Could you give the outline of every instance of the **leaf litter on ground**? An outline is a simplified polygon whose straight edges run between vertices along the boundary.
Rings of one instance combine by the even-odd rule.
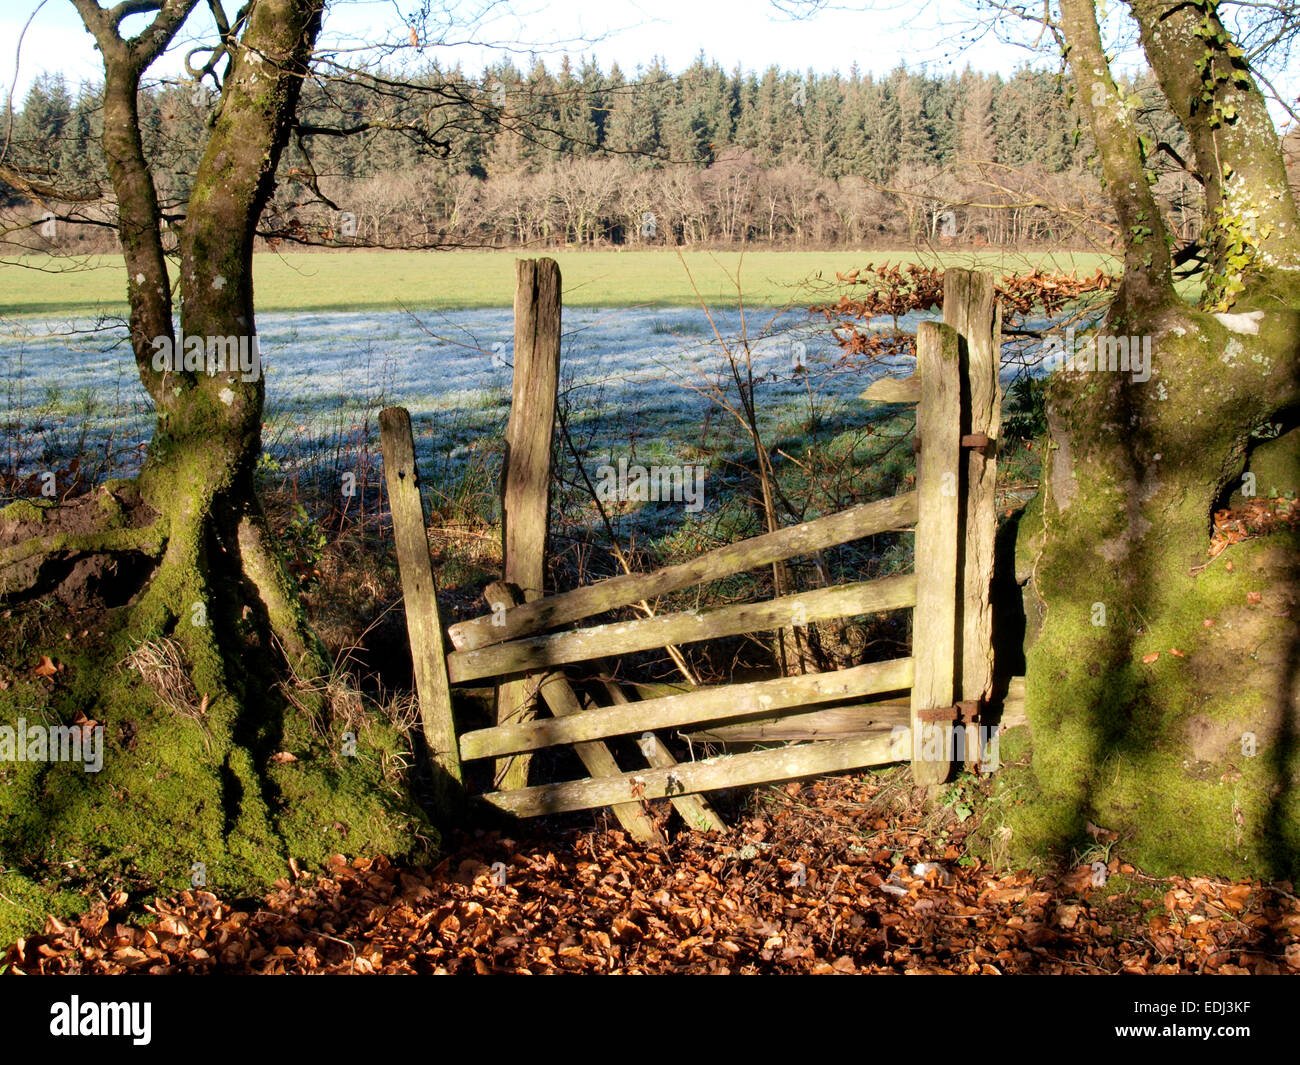
[[[1300,973],[1300,903],[1290,882],[1269,884],[1202,877],[1152,878],[1111,856],[1101,889],[1093,864],[1044,875],[993,870],[966,848],[966,825],[952,820],[939,828],[934,811],[914,799],[886,804],[881,774],[786,785],[760,792],[747,817],[722,837],[682,833],[666,848],[641,847],[616,831],[560,829],[538,822],[517,838],[484,830],[449,840],[446,857],[433,868],[402,868],[382,857],[333,860],[320,876],[298,872],[276,884],[260,906],[233,902],[206,890],[186,890],[131,911],[126,893],[117,892],[75,919],[48,918],[42,931],[8,947],[3,960],[8,973],[343,973],[811,973]]]

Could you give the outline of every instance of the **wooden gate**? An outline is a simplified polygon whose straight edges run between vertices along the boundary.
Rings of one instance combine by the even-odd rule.
[[[680,564],[646,573],[631,573],[553,595],[541,595],[541,566],[519,564],[519,537],[531,527],[535,543],[545,544],[551,430],[559,346],[559,274],[552,261],[519,262],[515,382],[504,488],[507,579],[486,589],[487,614],[447,628],[453,650],[444,647],[407,411],[389,407],[380,418],[384,462],[424,732],[448,807],[461,799],[462,761],[496,758],[498,787],[482,797],[503,811],[523,817],[608,807],[635,839],[660,839],[644,803],[668,798],[689,826],[707,831],[724,827],[701,793],[909,760],[917,784],[941,784],[951,771],[954,748],[973,764],[985,751],[979,716],[993,692],[991,584],[993,561],[1000,327],[991,275],[949,269],[945,277],[944,323],[923,322],[918,330],[916,374],[907,379],[878,379],[863,395],[873,401],[917,404],[917,473],[915,490],[716,549]],[[641,700],[628,699],[606,659],[651,649],[905,609],[913,610],[911,656],[826,672],[698,688]],[[575,627],[577,623],[699,584],[885,532],[915,531],[914,572],[715,608]],[[695,726],[805,719],[807,737],[824,734],[812,721],[831,712],[838,722],[834,737],[681,763],[674,758],[659,733]],[[488,682],[498,690],[498,725],[457,734],[452,710],[451,687]],[[557,745],[571,745],[590,775],[587,779],[526,786],[527,755]],[[586,704],[564,671],[584,662],[599,682],[604,705]],[[605,740],[632,736],[643,768],[623,770]],[[534,717],[541,704],[551,716]]]

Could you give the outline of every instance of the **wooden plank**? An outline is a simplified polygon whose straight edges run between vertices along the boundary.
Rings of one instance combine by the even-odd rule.
[[[626,794],[607,804],[613,814],[632,838],[644,843],[663,844],[667,841],[654,824],[642,803]],[[549,710],[558,717],[582,716],[585,712],[577,695],[563,674],[555,673],[550,675],[541,683],[539,691]],[[589,772],[602,777],[622,773],[612,753],[603,742],[576,743],[573,748]]]
[[[641,681],[629,679],[626,683],[637,691],[639,698],[643,700],[681,694],[697,690],[698,686],[680,682],[656,681]]]
[[[468,651],[455,651],[447,658],[452,683],[463,683],[484,677],[543,670],[563,664],[782,627],[797,619],[801,624],[834,618],[881,612],[915,605],[916,580],[912,573],[870,581],[810,591],[758,603],[730,605],[699,612],[683,612],[528,638]]]
[[[730,719],[815,703],[905,689],[912,683],[911,659],[900,659],[832,672],[697,689],[687,693],[589,711],[581,716],[555,720],[542,720],[469,732],[460,737],[462,758],[466,760],[545,748],[553,745],[680,727],[701,722]]]
[[[689,740],[719,743],[772,743],[845,738],[896,725],[910,726],[910,700],[903,698],[885,702],[861,703],[800,712],[782,716],[772,716],[736,723],[713,725],[688,733]]]
[[[683,821],[694,830],[706,832],[726,832],[726,825],[701,794],[673,795],[670,800]],[[652,732],[646,732],[637,742],[638,749],[652,768],[673,769],[678,763],[661,739]],[[606,680],[604,686],[614,704],[619,706],[628,705],[629,701],[618,683],[612,680]]]
[[[585,780],[533,787],[513,792],[496,792],[483,798],[499,808],[520,817],[570,812],[604,806],[634,794],[650,799],[794,779],[907,760],[911,748],[910,729],[901,726],[875,735],[814,743],[682,763],[672,769],[649,769],[616,777]]]
[[[968,436],[985,440],[983,447],[965,450],[965,496],[962,504],[963,572],[958,624],[959,638],[958,700],[988,700],[993,688],[993,629],[991,591],[994,557],[997,436],[1000,429],[1001,394],[998,375],[1000,359],[1000,316],[996,301],[993,274],[949,268],[944,277],[944,321],[958,332],[961,373],[966,393],[963,397],[963,446]]]
[[[501,485],[504,580],[521,590],[524,601],[540,599],[543,594],[550,504],[552,447],[559,372],[561,317],[561,280],[557,263],[552,259],[526,260],[516,260],[515,327],[512,396]],[[536,686],[525,680],[509,680],[497,687],[497,721],[506,722],[530,719],[536,712]],[[495,767],[495,778],[499,787],[516,788],[527,784],[528,758],[506,760]]]
[[[884,377],[878,378],[869,385],[859,398],[880,402],[906,404],[918,403],[921,395],[919,372],[906,378]]]
[[[611,804],[611,812],[632,838],[644,843],[663,844],[667,841],[653,823],[642,803],[635,801],[624,801]],[[539,691],[549,710],[558,718],[585,717],[581,702],[566,678],[561,673],[554,673],[542,680]],[[609,748],[601,741],[574,744],[574,750],[590,773],[600,776],[619,774],[621,770]],[[512,601],[513,590],[508,587],[493,588],[494,593]]]
[[[652,599],[689,586],[827,548],[886,531],[909,529],[916,520],[917,500],[915,491],[890,498],[860,505],[830,515],[709,551],[690,561],[645,574],[623,575],[508,610],[502,610],[451,626],[448,632],[457,650],[471,650],[537,633],[646,599]]]
[[[728,744],[786,742],[841,738],[860,734],[873,728],[908,723],[910,718],[910,698],[891,697],[854,704],[758,718],[735,723],[711,725],[685,734],[688,740]],[[1024,709],[1023,677],[1014,677],[1007,695],[1001,704],[999,725],[1005,729],[1028,723]]]
[[[379,420],[385,480],[392,518],[408,635],[411,649],[423,731],[433,766],[435,801],[439,809],[453,816],[462,805],[461,772],[441,625],[421,497],[409,413],[401,407],[389,407],[380,412]]]
[[[913,655],[915,675],[911,700],[912,734],[915,747],[912,760],[913,780],[920,786],[944,782],[951,768],[946,761],[923,758],[925,729],[918,716],[921,710],[950,706],[954,702],[957,623],[961,407],[958,338],[952,327],[923,321],[918,328],[918,368],[923,384],[917,419],[921,449],[917,465],[919,508],[915,546],[917,597],[913,627]]]

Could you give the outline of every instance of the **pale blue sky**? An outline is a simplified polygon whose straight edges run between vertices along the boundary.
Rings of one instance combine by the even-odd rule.
[[[448,7],[461,12],[491,7],[487,18],[472,34],[478,44],[428,48],[424,54],[448,63],[455,56],[471,72],[504,52],[497,44],[513,42],[524,63],[533,45],[553,68],[561,54],[595,55],[604,70],[615,60],[629,73],[658,54],[673,71],[688,65],[701,50],[724,66],[760,70],[774,63],[786,70],[847,71],[855,61],[863,71],[886,73],[902,62],[940,74],[967,66],[1006,73],[1033,56],[1027,49],[1006,43],[978,23],[973,0],[842,0],[804,20],[791,20],[766,0],[537,0],[493,4],[489,0],[443,0]],[[16,81],[19,100],[33,76],[41,70],[61,69],[71,82],[100,77],[99,57],[68,0],[45,0],[26,35]],[[386,38],[405,42],[410,35],[402,20],[419,7],[419,0],[333,0],[326,18],[325,41],[348,46]],[[0,0],[0,95],[14,82],[15,45],[23,25],[40,0]],[[153,68],[153,76],[179,76],[186,44],[179,45]],[[1141,60],[1128,51],[1117,59],[1121,68],[1135,69]],[[205,23],[196,15],[187,29],[189,42],[201,33]],[[1283,78],[1293,96],[1298,78]],[[227,7],[234,12],[238,0],[228,0]]]
[[[1030,54],[1025,50],[998,43],[989,34],[971,46],[961,36],[973,27],[972,8],[964,2],[879,3],[824,10],[807,20],[790,20],[766,0],[528,0],[501,5],[502,13],[493,13],[474,35],[485,43],[520,41],[525,55],[532,44],[545,56],[594,54],[605,69],[615,60],[628,71],[660,54],[675,71],[689,64],[701,49],[729,69],[736,64],[760,70],[771,64],[792,70],[847,71],[855,60],[864,71],[888,72],[904,58],[910,66],[926,65],[937,71],[963,67],[967,61],[978,68],[1009,71]],[[71,81],[99,76],[99,58],[68,0],[47,0],[27,33],[19,73],[19,94],[40,69],[62,69]],[[405,41],[409,34],[398,17],[418,8],[416,0],[335,0],[326,17],[326,37],[349,42],[372,41],[381,33]],[[6,89],[13,79],[15,42],[26,18],[39,0],[0,0],[0,76]],[[425,53],[441,58],[457,55],[469,70],[502,53],[499,48],[468,46],[430,49]],[[183,69],[176,49],[154,69],[170,75]],[[466,11],[482,7],[482,3],[451,4]],[[197,15],[191,21],[195,32],[201,24]]]

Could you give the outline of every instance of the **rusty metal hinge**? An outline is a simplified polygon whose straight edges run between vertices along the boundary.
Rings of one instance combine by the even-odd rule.
[[[922,710],[917,713],[918,719],[925,722],[951,722],[955,724],[973,724],[978,723],[982,707],[980,700],[962,700],[951,706]]]

